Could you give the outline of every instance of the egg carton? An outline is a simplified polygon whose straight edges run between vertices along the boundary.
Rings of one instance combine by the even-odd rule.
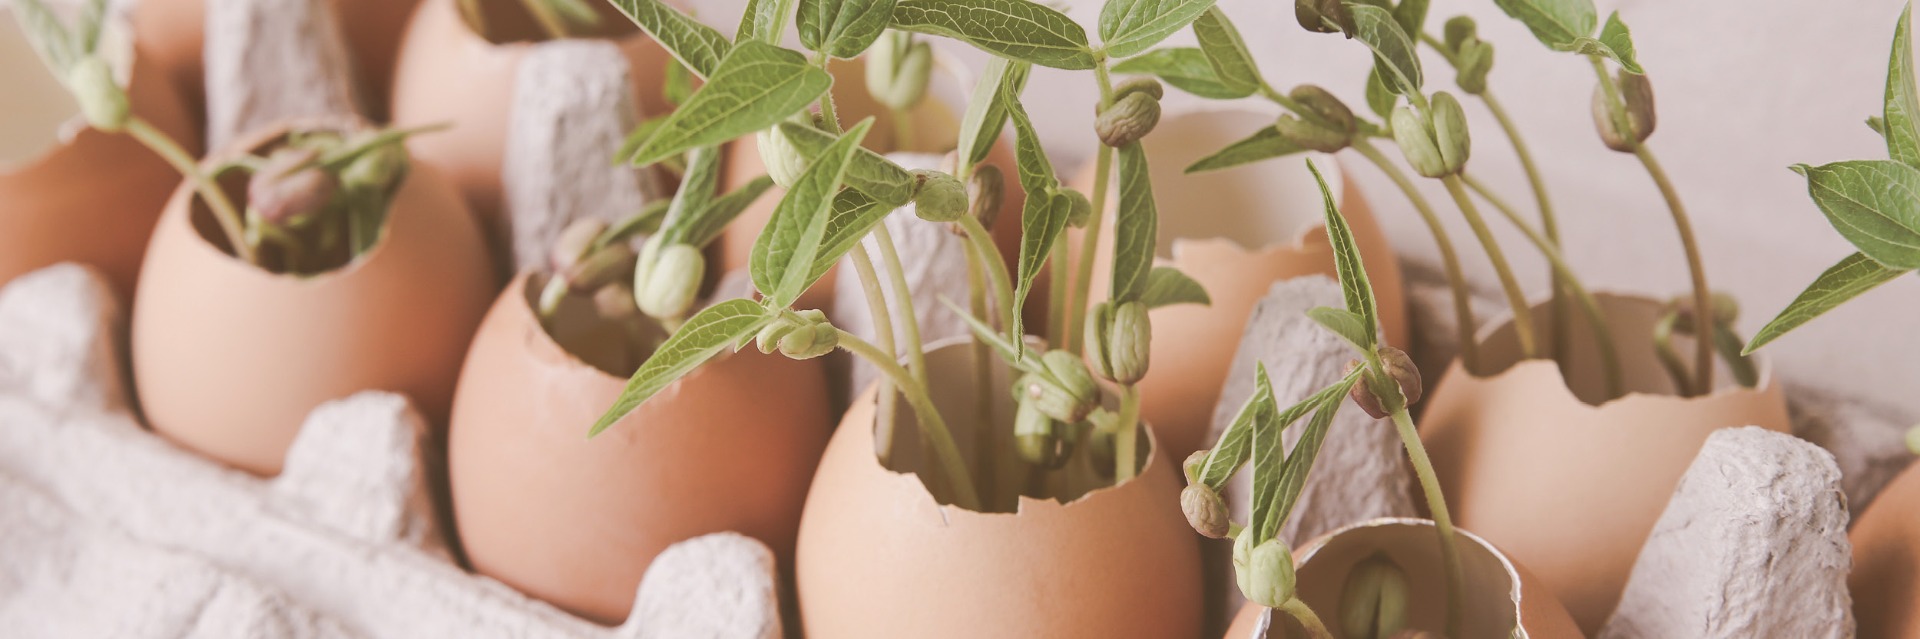
[[[727,532],[676,543],[653,561],[636,594],[634,612],[624,624],[611,628],[588,622],[462,568],[452,559],[429,486],[427,425],[403,396],[369,391],[323,405],[312,413],[289,452],[284,473],[262,479],[199,457],[145,430],[133,413],[122,370],[122,315],[100,275],[85,267],[59,264],[17,279],[0,291],[0,635],[11,637],[560,637],[611,638],[698,637],[774,639],[782,635],[773,554],[758,541]]]

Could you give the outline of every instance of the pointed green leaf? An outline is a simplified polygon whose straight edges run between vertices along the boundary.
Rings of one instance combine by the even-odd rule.
[[[1211,299],[1203,285],[1174,267],[1161,266],[1153,268],[1149,274],[1146,289],[1140,300],[1150,309],[1179,304],[1195,304],[1210,307]]]
[[[1758,332],[1743,350],[1743,354],[1751,353],[1770,342],[1867,291],[1907,273],[1911,269],[1896,269],[1881,264],[1860,253],[1854,253],[1825,271],[1779,314]]]
[[[1833,163],[1817,167],[1796,164],[1792,169],[1808,178],[1810,195],[1835,229],[1865,255],[1887,266],[1903,269],[1920,268],[1920,169],[1892,160],[1862,160]]]
[[[1207,456],[1199,473],[1201,482],[1217,491],[1224,490],[1228,481],[1249,460],[1254,421],[1262,406],[1271,407],[1273,403],[1272,390],[1264,364],[1256,361],[1256,382],[1254,391],[1242,406]]]
[[[1040,139],[1016,93],[1007,87],[1001,92],[1003,104],[1014,126],[1016,138],[1015,148],[1017,177],[1024,191],[1031,197],[1053,190],[1058,182],[1050,162],[1041,144]]]
[[[1321,191],[1325,210],[1326,230],[1330,244],[1335,255],[1336,267],[1347,309],[1360,317],[1373,339],[1366,340],[1370,344],[1378,343],[1376,331],[1379,323],[1374,294],[1357,246],[1349,226],[1336,206],[1332,195],[1319,171],[1311,160],[1307,160],[1307,164]]]
[[[721,161],[723,154],[719,146],[707,146],[694,149],[688,154],[688,167],[670,203],[661,231],[663,245],[684,242],[690,229],[699,220],[691,219],[712,201],[717,190]]]
[[[1638,62],[1636,49],[1631,37],[1630,31],[1620,17],[1619,12],[1615,11],[1608,18],[1599,35],[1599,41],[1607,46],[1611,53],[1609,56],[1629,72],[1636,74],[1645,74]]]
[[[779,308],[788,306],[813,283],[812,268],[825,240],[830,214],[850,160],[873,122],[871,116],[852,128],[811,163],[777,205],[769,221],[756,241],[750,256],[750,272],[755,286],[765,295],[771,307]]]
[[[1885,137],[1891,158],[1920,169],[1920,99],[1917,95],[1912,57],[1911,26],[1911,3],[1900,16],[1889,63],[1884,100],[1884,116],[1880,130]]]
[[[682,104],[690,97],[694,90],[692,80],[693,74],[686,66],[675,61],[666,66],[666,74],[663,84],[663,97],[671,104],[675,106]]]
[[[784,18],[786,13],[792,9],[794,0],[749,0],[734,39],[735,43],[754,40],[769,44],[779,44],[781,37],[780,31],[784,28]]]
[[[1028,0],[898,0],[893,9],[893,28],[958,39],[990,53],[1043,66],[1074,70],[1093,69],[1095,61],[1084,29],[1063,13]]]
[[[902,206],[912,199],[913,177],[908,171],[881,155],[863,147],[854,156],[844,179],[847,187],[855,189],[892,208]],[[783,122],[779,125],[781,131],[796,150],[808,157],[816,157],[837,139],[832,134],[799,123]]]
[[[834,199],[819,253],[814,259],[813,268],[809,271],[808,282],[817,281],[892,212],[898,207],[881,202],[852,188],[841,189]]]
[[[1364,319],[1357,314],[1346,310],[1327,307],[1316,307],[1307,312],[1309,318],[1328,329],[1363,353],[1371,352],[1374,347],[1374,330],[1367,326]]]
[[[1416,52],[1415,42],[1387,10],[1370,5],[1349,5],[1356,27],[1354,36],[1369,47],[1376,55],[1376,68],[1384,71],[1388,86],[1398,93],[1411,96],[1420,93],[1423,82],[1422,70]]]
[[[1424,31],[1424,22],[1429,12],[1430,0],[1402,0],[1399,4],[1393,8],[1393,14],[1403,31],[1414,36],[1417,41],[1418,35]]]
[[[712,79],[733,45],[721,33],[659,0],[609,0],[612,5],[631,20],[683,64],[703,78]]]
[[[1886,133],[1885,122],[1881,116],[1871,116],[1866,119],[1865,123],[1868,128],[1885,139]]]
[[[1562,48],[1578,38],[1592,34],[1597,22],[1597,12],[1591,0],[1494,0],[1494,4],[1507,14],[1523,23],[1543,44],[1556,49]]]
[[[1271,538],[1278,525],[1272,523],[1273,507],[1276,503],[1285,459],[1283,432],[1287,424],[1281,422],[1278,418],[1276,405],[1269,389],[1266,401],[1255,406],[1250,428],[1249,461],[1251,468],[1251,502],[1252,506],[1247,529],[1241,534],[1253,534],[1255,544]],[[1271,384],[1263,364],[1256,364],[1256,387],[1270,389]]]
[[[1276,501],[1271,511],[1275,532],[1282,528],[1297,503],[1335,415],[1344,404],[1347,393],[1358,380],[1358,376],[1350,376],[1307,401],[1314,403],[1315,411],[1285,462],[1275,497]]]
[[[631,159],[634,164],[644,166],[695,147],[714,145],[775,125],[790,115],[803,109],[831,87],[833,79],[826,72],[808,64],[799,53],[755,41],[748,41],[737,46],[718,66],[709,80],[663,122],[652,136],[639,146]]]
[[[1268,126],[1233,144],[1188,166],[1184,172],[1189,174],[1224,169],[1302,152],[1306,150],[1287,140],[1272,126]]]
[[[1377,64],[1369,73],[1365,91],[1365,99],[1370,110],[1383,119],[1389,118],[1399,99],[1399,95],[1393,92],[1386,84]]]
[[[1230,22],[1223,10],[1215,5],[1193,22],[1192,28],[1202,52],[1220,83],[1230,91],[1251,93],[1256,92],[1263,83],[1255,61],[1236,27]]]
[[[880,36],[891,20],[895,0],[799,0],[798,27],[801,42],[809,49],[843,59],[855,57],[866,50]]]
[[[763,175],[729,193],[711,201],[693,216],[684,233],[684,242],[695,247],[704,247],[720,236],[727,226],[772,187],[773,183],[770,177]]]
[[[1022,214],[1022,232],[1016,274],[1016,288],[1013,303],[1013,325],[1009,333],[1017,338],[1024,335],[1023,318],[1024,304],[1053,247],[1066,227],[1073,204],[1072,198],[1063,192],[1049,191],[1028,192]]]
[[[13,8],[30,44],[50,70],[64,82],[71,65],[84,53],[76,47],[76,41],[56,15],[43,4],[42,0],[15,0]]]
[[[72,33],[76,52],[90,54],[98,51],[107,16],[108,4],[106,0],[87,0],[74,26]]]
[[[1178,89],[1203,98],[1222,100],[1243,98],[1253,94],[1255,87],[1235,87],[1227,85],[1217,74],[1207,56],[1201,49],[1189,47],[1174,47],[1157,49],[1123,61],[1113,67],[1113,72],[1120,74],[1146,74],[1153,75]]]
[[[961,121],[957,149],[963,151],[969,165],[976,164],[984,160],[1000,137],[1008,117],[1003,94],[1010,91],[1017,94],[1024,89],[1030,64],[993,56],[988,62],[984,72],[977,81],[969,103]]]
[[[1119,58],[1128,57],[1145,50],[1188,25],[1214,5],[1214,0],[1107,0],[1103,6],[1098,23],[1099,34],[1109,56]]]
[[[1135,142],[1119,149],[1118,164],[1119,199],[1115,227],[1115,243],[1110,298],[1116,301],[1131,301],[1140,299],[1145,290],[1157,247],[1157,210],[1152,189],[1147,158],[1141,144]]]
[[[627,415],[661,390],[720,353],[723,349],[758,331],[773,319],[774,315],[765,308],[749,300],[735,299],[716,304],[695,314],[671,336],[639,367],[614,403],[589,431],[589,437],[596,435]]]

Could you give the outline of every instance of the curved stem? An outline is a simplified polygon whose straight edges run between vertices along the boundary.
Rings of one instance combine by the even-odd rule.
[[[1463,614],[1465,579],[1449,510],[1430,461],[1411,418],[1404,406],[1391,415],[1418,478],[1441,541],[1443,558],[1448,580],[1446,637],[1460,637],[1459,629]]]
[[[1096,173],[1091,201],[1093,214],[1089,218],[1083,232],[1079,260],[1074,272],[1073,293],[1066,303],[1070,316],[1067,322],[1067,351],[1077,354],[1082,352],[1084,339],[1083,330],[1087,308],[1090,302],[1092,273],[1106,215],[1106,205],[1113,162],[1113,148],[1100,143],[1096,158]]]
[[[1363,138],[1356,138],[1350,145],[1389,177],[1413,204],[1434,237],[1439,248],[1442,264],[1453,298],[1457,336],[1462,364],[1470,370],[1477,370],[1477,346],[1475,336],[1477,325],[1472,312],[1470,295],[1455,249],[1443,224],[1426,199],[1406,176],[1369,142]]]
[[[1000,429],[982,428],[975,433],[976,458],[981,476],[981,492],[990,500],[997,499],[1000,493],[996,460],[1000,447],[996,444]],[[990,366],[992,355],[989,345],[975,338],[971,344],[975,375],[976,415],[992,415],[992,378]],[[982,265],[983,258],[971,247],[963,247],[967,265],[969,289],[969,310],[974,317],[983,319],[989,316],[986,275]]]
[[[928,385],[927,366],[917,316],[896,246],[884,222],[875,226],[873,232],[889,277],[893,296],[899,303],[904,321],[898,325],[901,350],[905,351],[909,364],[909,368],[917,382],[923,385]]]
[[[882,290],[880,282],[863,242],[856,242],[850,254],[864,294],[878,347],[888,354],[890,362],[898,357],[893,337],[894,326],[887,300]],[[881,379],[878,388],[879,426],[875,434],[876,451],[883,463],[890,462],[895,429],[893,409],[896,395],[893,383],[886,379]]]
[[[1277,610],[1284,612],[1295,619],[1307,632],[1310,639],[1332,639],[1332,635],[1317,614],[1301,600],[1295,597],[1283,603]]]
[[[1514,226],[1522,231],[1548,261],[1557,281],[1563,282],[1580,307],[1594,335],[1597,350],[1601,358],[1608,400],[1624,395],[1624,377],[1613,336],[1597,300],[1580,281],[1557,248],[1549,239],[1526,223],[1515,210],[1470,175],[1463,172],[1461,178],[1474,192],[1489,202]],[[1557,330],[1563,330],[1564,323],[1557,316],[1554,321]],[[1556,342],[1565,342],[1565,338],[1556,336]],[[1562,360],[1563,371],[1566,362]]]
[[[983,267],[987,272],[996,292],[996,305],[1000,312],[1003,330],[1011,330],[1013,325],[1013,301],[1014,295],[1010,276],[997,246],[993,244],[990,233],[977,219],[970,215],[962,215],[959,221],[974,249],[985,263]],[[1023,343],[1023,336],[1014,336],[1014,344]]]
[[[1118,423],[1118,429],[1115,433],[1115,486],[1135,477],[1138,460],[1137,442],[1140,407],[1140,398],[1138,390],[1132,385],[1124,385],[1121,389],[1121,408]]]
[[[1556,216],[1542,175],[1516,124],[1492,92],[1486,91],[1479,96],[1508,138],[1522,167],[1534,195],[1544,239],[1557,249],[1562,245]],[[1564,371],[1566,365],[1563,354],[1567,351],[1569,314],[1565,312],[1565,299],[1569,283],[1564,281],[1559,269],[1554,269],[1551,279],[1551,345],[1549,353],[1560,360]]]
[[[236,255],[243,261],[251,264],[256,263],[256,255],[246,240],[243,219],[238,209],[212,177],[201,170],[192,156],[164,133],[139,116],[133,116],[127,121],[126,132],[161,157],[185,178],[193,183],[202,200],[206,202]]]
[[[1534,358],[1538,351],[1530,307],[1502,251],[1457,176],[1448,176],[1441,179],[1486,252],[1500,281],[1514,316],[1515,331],[1519,341],[1522,357],[1526,359]]]
[[[1068,253],[1068,242],[1055,241],[1050,261],[1049,307],[1047,337],[1050,345],[1056,348],[1062,347],[1070,331],[1069,325],[1071,318],[1067,311],[1070,269]]]
[[[938,463],[944,470],[953,493],[955,505],[978,512],[980,501],[964,460],[960,455],[954,438],[928,394],[927,389],[916,384],[909,373],[886,353],[844,330],[837,329],[840,347],[869,361],[900,388],[915,412],[917,425],[924,438],[931,443]]]

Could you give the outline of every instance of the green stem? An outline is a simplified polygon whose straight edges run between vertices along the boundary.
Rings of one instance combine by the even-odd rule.
[[[1446,637],[1462,637],[1459,631],[1464,611],[1465,577],[1455,538],[1453,523],[1436,475],[1408,411],[1403,406],[1392,413],[1392,417],[1415,471],[1440,538],[1443,560],[1448,580]]]
[[[896,109],[891,111],[895,131],[894,150],[905,152],[914,151],[914,129],[912,125],[912,115],[910,109]]]
[[[889,354],[890,359],[897,359],[897,351],[893,337],[894,325],[888,303],[870,257],[863,244],[857,242],[850,253],[860,283],[865,296],[876,340],[880,349]],[[895,428],[892,409],[894,405],[895,389],[887,379],[881,379],[879,385],[879,427],[875,435],[876,447],[883,464],[890,461]]]
[[[1674,349],[1671,341],[1674,327],[1677,321],[1678,310],[1667,312],[1656,323],[1653,330],[1654,351],[1662,366],[1668,373],[1674,385],[1675,393],[1684,397],[1694,393],[1690,386],[1692,381],[1684,360]]]
[[[993,244],[991,235],[977,219],[970,215],[962,215],[959,221],[974,249],[987,264],[982,265],[988,274],[997,293],[997,305],[1000,311],[1002,323],[1001,329],[1011,331],[1013,326],[1013,303],[1014,295],[1010,277],[997,246]],[[1016,344],[1024,343],[1024,336],[1012,336]]]
[[[256,254],[245,240],[244,221],[238,209],[212,177],[201,171],[193,157],[169,137],[143,118],[135,115],[127,121],[126,132],[158,155],[192,183],[203,201],[207,203],[223,233],[237,256],[245,263],[256,263]]]
[[[1522,358],[1533,359],[1538,352],[1535,332],[1532,321],[1530,307],[1503,252],[1457,176],[1448,176],[1441,179],[1481,244],[1494,268],[1513,312],[1515,329],[1520,345]]]
[[[1306,603],[1296,597],[1283,603],[1278,610],[1286,613],[1298,621],[1307,632],[1310,639],[1332,639],[1333,636],[1319,617]]]
[[[1115,457],[1116,462],[1115,477],[1115,486],[1135,477],[1138,460],[1137,442],[1140,407],[1140,394],[1133,385],[1122,385],[1121,390],[1121,405],[1117,430],[1114,435]]]
[[[1050,259],[1050,276],[1047,338],[1050,345],[1057,348],[1065,345],[1066,337],[1071,330],[1068,326],[1071,320],[1067,309],[1069,289],[1069,271],[1068,242],[1058,240],[1054,245]]]
[[[1525,222],[1513,208],[1473,177],[1463,172],[1460,179],[1475,192],[1488,202],[1527,237],[1548,261],[1557,281],[1563,282],[1580,307],[1594,335],[1597,350],[1600,356],[1605,378],[1608,400],[1624,395],[1624,377],[1613,336],[1598,301],[1580,281],[1551,240]],[[1555,317],[1555,330],[1564,330],[1562,321]],[[1562,360],[1563,374],[1566,362]]]
[[[999,429],[981,427],[975,434],[976,457],[981,475],[981,492],[989,499],[996,499],[1000,493],[998,473],[996,466],[997,452],[1000,448],[997,444]],[[975,374],[976,414],[982,417],[992,415],[992,375],[989,367],[993,355],[987,343],[974,338],[971,342]],[[972,315],[985,321],[989,314],[986,274],[982,263],[985,259],[970,247],[963,247],[967,262],[969,290],[969,310]]]
[[[909,373],[898,364],[891,356],[856,336],[837,328],[840,348],[869,361],[900,388],[915,412],[917,425],[925,439],[931,443],[936,455],[936,461],[944,470],[953,493],[955,505],[978,512],[981,508],[979,498],[953,437],[925,388],[916,384]]]
[[[1074,275],[1073,294],[1065,304],[1070,315],[1066,323],[1067,351],[1077,354],[1082,353],[1084,338],[1082,331],[1090,299],[1092,274],[1106,214],[1106,204],[1113,161],[1113,149],[1100,143],[1096,158],[1096,172],[1091,202],[1093,212],[1083,230],[1081,250]]]
[[[570,34],[564,19],[551,7],[547,5],[545,0],[521,0],[521,3],[541,27],[549,39],[557,40],[569,38]]]
[[[1387,159],[1380,151],[1364,138],[1356,138],[1350,145],[1389,177],[1413,204],[1434,237],[1439,248],[1442,265],[1452,294],[1461,363],[1471,370],[1477,370],[1477,345],[1475,335],[1477,324],[1472,312],[1470,295],[1456,251],[1443,224],[1427,200],[1412,183],[1409,178]]]
[[[1516,123],[1508,114],[1504,107],[1489,90],[1479,96],[1508,138],[1523,169],[1535,198],[1544,239],[1556,248],[1562,247],[1557,219],[1542,175]],[[1569,314],[1565,312],[1566,293],[1570,285],[1556,268],[1550,277],[1551,293],[1550,303],[1552,344],[1550,352],[1561,361],[1564,376],[1566,364],[1563,354],[1567,350]]]

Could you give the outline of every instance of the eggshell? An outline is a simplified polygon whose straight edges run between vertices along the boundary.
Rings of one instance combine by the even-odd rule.
[[[145,275],[134,301],[131,349],[134,379],[148,423],[160,434],[217,460],[263,476],[279,473],[288,447],[307,414],[320,403],[369,389],[407,393],[432,424],[445,423],[462,357],[491,297],[490,270],[477,228],[452,186],[431,167],[416,163],[392,202],[386,235],[372,251],[340,269],[308,277],[274,274],[240,261],[227,253],[212,216],[184,184],[167,204],[146,257]],[[221,153],[209,164],[260,148],[283,137],[290,126],[272,129]],[[229,192],[237,192],[241,183],[229,179]]]
[[[0,284],[41,267],[64,261],[84,262],[102,269],[123,302],[131,299],[147,243],[169,195],[182,179],[166,162],[128,135],[104,133],[74,121],[77,133],[42,150],[32,159],[18,165],[0,166]],[[128,91],[132,111],[197,154],[200,138],[175,88],[160,75],[143,49],[136,49]],[[48,73],[36,58],[8,62],[9,73]],[[69,114],[78,119],[77,107],[68,101]],[[23,46],[19,52],[31,58]]]
[[[1197,538],[1178,509],[1179,470],[1165,455],[1150,451],[1140,476],[1114,487],[1096,489],[1067,503],[1021,496],[1013,512],[982,513],[937,503],[916,474],[887,469],[875,458],[875,393],[871,388],[846,414],[816,475],[802,521],[797,559],[798,596],[807,636],[836,638],[1115,637],[1197,637],[1202,625],[1201,577]],[[976,427],[970,347],[957,343],[928,352],[934,400],[966,453]],[[894,440],[895,465],[919,446],[908,418]],[[999,402],[995,424],[1011,424],[1011,406]],[[1005,365],[996,366],[996,388],[1003,388]]]
[[[1409,606],[1409,627],[1440,633],[1445,627],[1447,577],[1433,521],[1420,519],[1384,518],[1357,523],[1335,531],[1295,550],[1297,596],[1311,607],[1335,636],[1346,636],[1339,611],[1341,595],[1353,566],[1377,553],[1385,553],[1406,572],[1414,597]],[[1583,637],[1564,607],[1526,569],[1480,537],[1464,530],[1455,530],[1468,592],[1460,631],[1463,637],[1516,637],[1536,639],[1566,639]],[[1236,618],[1225,639],[1262,639],[1255,633],[1265,608],[1249,603]],[[1274,613],[1275,628],[1266,637],[1305,637],[1305,632],[1285,613]],[[1517,622],[1523,633],[1509,633]]]
[[[392,118],[396,126],[411,127],[450,123],[451,129],[411,138],[408,146],[422,162],[437,166],[453,181],[490,234],[510,227],[504,221],[502,173],[516,75],[526,54],[541,43],[521,40],[498,45],[477,35],[460,15],[456,0],[423,0],[406,32],[393,77]],[[628,58],[630,75],[641,114],[661,113],[666,109],[660,91],[665,65],[673,62],[664,49],[620,15],[603,13],[603,27],[620,35],[615,38]],[[489,25],[505,34],[531,37],[527,16],[507,11],[515,3],[493,2],[502,10],[489,12]],[[510,237],[489,237],[499,256],[509,255]],[[604,1],[592,4],[610,8]]]
[[[384,119],[397,51],[405,25],[419,0],[330,0],[337,13],[342,32],[355,61],[356,75],[369,114],[376,119]],[[201,121],[200,108],[204,103],[203,44],[205,29],[205,0],[134,0],[134,28],[137,38],[153,47],[157,64],[188,99],[197,123]]]
[[[457,394],[449,446],[450,479],[458,531],[476,571],[599,623],[615,624],[627,618],[639,581],[656,555],[673,543],[711,532],[736,531],[765,541],[789,569],[807,485],[827,443],[831,421],[820,360],[797,361],[748,349],[711,361],[669,387],[591,441],[586,432],[619,395],[627,382],[570,356],[541,326],[529,301],[528,275],[522,275],[500,296],[476,337]]]
[[[1458,525],[1477,532],[1535,571],[1588,632],[1596,632],[1615,606],[1640,549],[1705,439],[1719,428],[1753,425],[1787,433],[1789,424],[1782,392],[1761,361],[1761,384],[1753,389],[1731,386],[1729,374],[1716,377],[1729,385],[1698,399],[1673,396],[1671,383],[1652,351],[1651,332],[1663,304],[1646,298],[1597,294],[1619,350],[1629,395],[1597,406],[1581,399],[1601,400],[1605,390],[1588,326],[1577,318],[1571,322],[1571,387],[1551,360],[1520,361],[1511,322],[1492,324],[1481,340],[1482,371],[1468,371],[1456,362],[1434,388],[1419,427]],[[1544,302],[1533,307],[1536,318],[1548,316]],[[1692,343],[1675,340],[1680,352],[1689,352]]]
[[[1858,634],[1863,639],[1886,639],[1920,637],[1920,465],[1910,465],[1872,501],[1853,525],[1849,537],[1852,547],[1852,571],[1849,582]]]
[[[1173,266],[1202,284],[1210,295],[1211,305],[1173,305],[1152,311],[1153,333],[1148,374],[1137,384],[1143,398],[1143,418],[1154,425],[1172,459],[1180,459],[1205,445],[1211,418],[1249,315],[1274,281],[1311,274],[1337,276],[1332,249],[1324,234],[1324,201],[1301,156],[1294,155],[1212,172],[1184,174],[1186,167],[1273,122],[1270,114],[1241,110],[1196,110],[1169,114],[1144,140],[1159,222],[1156,266]],[[1314,157],[1354,235],[1376,294],[1385,341],[1404,348],[1409,343],[1399,262],[1354,182],[1345,178],[1340,164],[1325,155]],[[1111,278],[1111,257],[1118,184],[1114,181],[1087,294],[1096,301],[1107,299]],[[1093,193],[1094,167],[1091,162],[1074,184],[1089,194]],[[1076,230],[1067,236],[1077,257],[1084,233]]]

